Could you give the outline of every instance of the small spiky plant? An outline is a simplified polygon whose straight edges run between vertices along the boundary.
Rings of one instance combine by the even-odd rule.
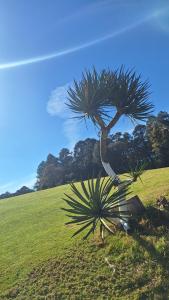
[[[131,178],[132,182],[136,182],[139,178],[142,183],[141,175],[142,177],[142,175],[145,171],[146,163],[139,164],[139,162],[134,168],[130,168],[129,170],[129,174],[127,176]]]
[[[61,208],[65,211],[69,213],[68,215],[72,220],[65,224],[76,224],[82,226],[72,235],[74,236],[86,230],[85,234],[83,239],[86,239],[90,234],[95,232],[96,229],[99,225],[100,229],[100,235],[103,240],[104,236],[104,229],[112,233],[111,224],[115,225],[117,219],[123,220],[126,216],[130,216],[126,210],[121,210],[119,213],[119,207],[123,208],[122,207],[126,205],[123,201],[124,197],[128,194],[126,186],[121,189],[112,191],[114,184],[112,180],[107,178],[101,179],[100,177],[96,179],[90,179],[86,182],[82,181],[80,183],[81,187],[81,191],[79,191],[79,185],[78,187],[73,183],[70,184],[73,195],[72,196],[65,194],[64,200],[69,207],[67,208]]]

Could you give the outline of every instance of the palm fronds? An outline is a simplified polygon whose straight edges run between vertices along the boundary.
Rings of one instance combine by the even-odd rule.
[[[146,163],[139,164],[139,162],[134,168],[130,168],[129,173],[127,176],[131,178],[133,183],[134,182],[136,182],[139,178],[142,183],[141,175],[145,172]]]
[[[141,80],[141,76],[136,74],[136,72],[132,70],[126,70],[123,66],[118,70],[113,73],[113,83],[109,91],[109,104],[116,107],[117,111],[119,111],[123,114],[129,117],[133,120],[144,120],[152,113],[153,107],[152,103],[148,100],[150,95],[149,90],[150,85],[149,85],[148,81],[142,82]],[[112,81],[111,77],[109,81]]]
[[[122,66],[121,68],[114,71],[104,70],[99,73],[94,69],[90,71],[83,72],[81,81],[74,81],[74,86],[69,88],[68,93],[68,107],[80,118],[89,117],[96,125],[96,116],[104,120],[108,120],[112,119],[112,112],[114,109],[122,115],[126,115],[133,120],[145,120],[152,113],[153,107],[152,103],[148,100],[150,95],[149,90],[149,84],[147,81],[143,82],[141,80],[141,76],[136,74],[136,72],[132,70],[127,70]]]
[[[82,80],[78,82],[75,79],[73,89],[71,86],[68,90],[68,101],[67,106],[71,109],[73,113],[78,114],[78,118],[82,118],[86,117],[91,118],[95,124],[95,120],[94,116],[98,116],[103,118],[103,119],[108,117],[108,114],[106,108],[107,107],[105,99],[107,98],[106,93],[106,83],[107,73],[104,69],[99,75],[94,68],[91,72],[87,71],[82,74]]]
[[[119,208],[126,205],[126,203],[124,203],[124,199],[128,193],[127,190],[127,186],[121,189],[112,193],[112,188],[115,186],[111,179],[104,178],[104,179],[99,178],[95,179],[89,179],[87,182],[81,181],[80,186],[80,191],[78,186],[71,182],[71,189],[72,195],[65,194],[64,200],[68,206],[67,208],[61,208],[70,214],[66,215],[72,219],[67,224],[76,224],[82,226],[72,235],[74,236],[80,233],[85,230],[86,230],[84,238],[85,240],[90,234],[95,232],[97,226],[100,225],[100,233],[103,237],[103,230],[105,229],[110,232],[112,232],[111,225],[116,223],[114,220],[118,218],[122,220],[129,216],[128,212],[124,209],[119,212]]]

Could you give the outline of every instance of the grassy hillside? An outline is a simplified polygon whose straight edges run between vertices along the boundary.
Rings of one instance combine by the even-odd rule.
[[[167,228],[159,227],[156,231],[141,235],[127,236],[123,231],[107,237],[104,248],[96,238],[83,243],[79,238],[71,239],[71,235],[74,230],[72,226],[65,226],[66,217],[60,209],[64,205],[62,199],[63,193],[69,190],[69,186],[60,186],[60,187],[0,201],[0,299],[165,299],[169,288],[167,279],[169,266],[169,240]],[[133,193],[138,194],[146,205],[154,202],[157,196],[166,195],[169,199],[169,168],[147,171],[142,177],[144,183],[138,182],[132,186]]]

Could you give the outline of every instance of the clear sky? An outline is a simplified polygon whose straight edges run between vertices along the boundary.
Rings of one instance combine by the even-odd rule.
[[[74,144],[80,139],[88,137],[98,137],[95,129],[89,124],[88,129],[84,126],[69,118],[71,114],[65,109],[66,89],[74,79],[80,79],[82,70],[95,66],[98,71],[104,68],[116,68],[123,64],[127,67],[134,67],[137,72],[141,73],[144,79],[149,79],[152,93],[151,98],[156,108],[155,112],[162,110],[169,111],[169,0],[78,0],[0,0],[0,193],[7,191],[13,191],[23,185],[31,186],[35,180],[37,165],[50,153],[57,155],[63,147],[73,148]],[[114,130],[131,131],[134,126],[123,118]]]

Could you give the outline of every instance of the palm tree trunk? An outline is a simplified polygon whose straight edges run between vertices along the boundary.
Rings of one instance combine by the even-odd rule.
[[[107,147],[108,137],[108,131],[105,127],[105,129],[102,129],[101,133],[100,144],[100,155],[102,164],[107,174],[113,179],[117,178],[117,175],[116,174],[111,167],[109,162],[108,159]]]
[[[105,128],[102,128],[101,132],[100,145],[100,155],[102,164],[107,174],[114,180],[116,179],[119,182],[118,189],[120,189],[124,186],[123,185],[120,180],[120,179],[116,174],[112,168],[108,160],[107,145],[108,140],[108,136],[109,130]],[[128,218],[126,217],[123,219],[125,220],[124,222],[119,219],[115,219],[115,222],[120,223],[118,222],[122,223],[123,226],[126,231],[128,226],[127,227]],[[121,204],[125,204],[124,206],[120,207],[119,206],[119,211],[126,211],[127,213],[127,205],[125,197],[123,201]]]

